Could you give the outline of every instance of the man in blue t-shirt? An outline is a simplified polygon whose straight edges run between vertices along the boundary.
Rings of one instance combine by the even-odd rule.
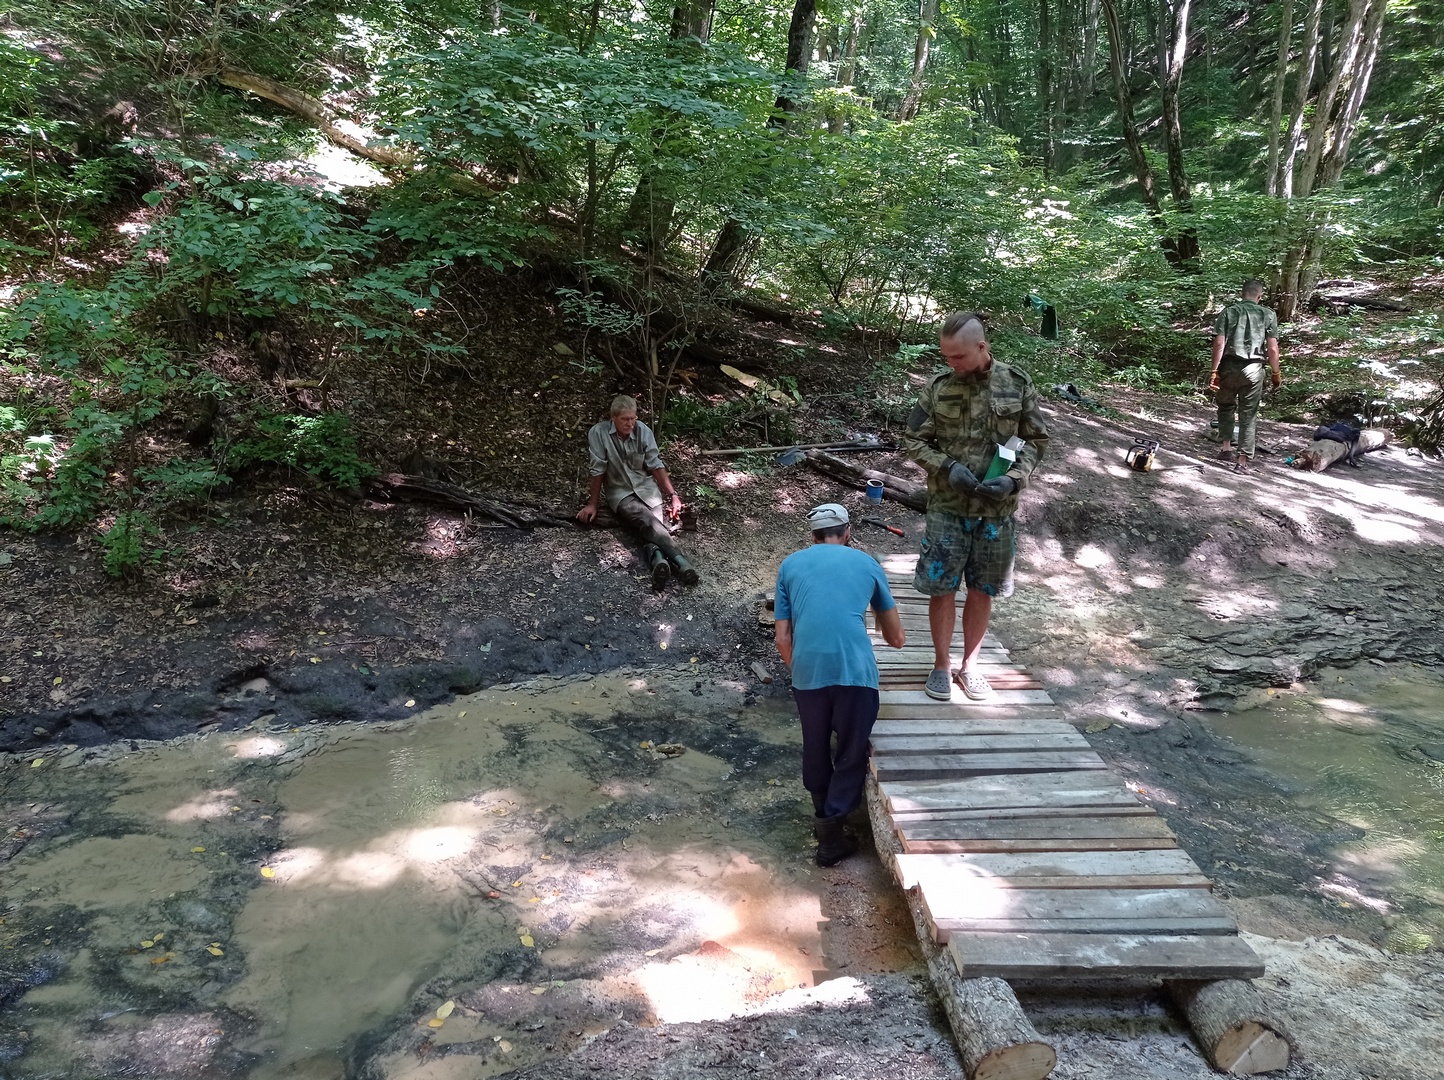
[[[803,781],[813,798],[818,845],[816,861],[819,866],[832,866],[857,850],[857,841],[844,830],[845,817],[861,802],[871,731],[879,711],[878,670],[864,620],[869,606],[876,612],[876,624],[885,641],[895,649],[904,646],[904,630],[882,568],[872,556],[848,546],[852,537],[847,509],[837,503],[819,505],[807,514],[814,545],[786,557],[778,572],[775,595],[776,644],[783,661],[789,666],[803,733]]]

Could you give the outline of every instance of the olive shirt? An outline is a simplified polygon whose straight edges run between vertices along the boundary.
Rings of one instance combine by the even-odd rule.
[[[1262,361],[1266,359],[1265,346],[1267,338],[1278,338],[1278,323],[1275,311],[1253,301],[1242,300],[1220,311],[1214,325],[1214,334],[1225,338],[1223,355],[1250,361]]]
[[[959,377],[950,370],[934,377],[926,386],[910,416],[902,441],[905,452],[928,471],[929,511],[942,511],[966,518],[1006,518],[1014,514],[1019,496],[1047,445],[1048,433],[1031,378],[1025,372],[994,359],[988,370]],[[981,479],[992,461],[998,446],[1015,435],[1025,442],[1006,474],[1014,480],[1018,490],[1000,501],[957,492],[948,482],[946,465],[952,460],[962,463]]]
[[[603,476],[603,492],[608,508],[615,511],[622,500],[633,494],[649,507],[662,506],[663,497],[651,474],[655,469],[664,468],[654,435],[645,423],[637,421],[631,435],[626,439],[619,438],[614,421],[607,419],[594,424],[588,431],[588,441],[590,476]]]

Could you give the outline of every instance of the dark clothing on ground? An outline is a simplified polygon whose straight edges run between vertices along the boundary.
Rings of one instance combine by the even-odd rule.
[[[816,802],[820,796],[822,805],[817,817],[830,818],[848,814],[861,803],[868,759],[870,735],[879,710],[879,691],[871,687],[834,685],[811,690],[793,690],[801,722],[803,738],[803,783]],[[836,735],[835,753],[831,742]]]
[[[1250,361],[1231,356],[1224,356],[1218,370],[1219,389],[1217,393],[1218,433],[1220,440],[1232,442],[1237,453],[1251,459],[1255,456],[1257,420],[1263,392],[1265,366],[1262,361]],[[1235,415],[1238,423],[1237,439],[1235,437]]]
[[[650,506],[636,495],[627,494],[614,506],[614,513],[619,521],[645,544],[655,545],[671,560],[682,555],[667,529],[662,506]]]

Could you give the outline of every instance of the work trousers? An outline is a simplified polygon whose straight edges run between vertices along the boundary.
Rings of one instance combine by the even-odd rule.
[[[645,544],[656,545],[668,559],[674,559],[682,555],[665,524],[662,507],[650,507],[637,495],[627,495],[614,510],[615,517]]]
[[[1233,443],[1237,452],[1250,459],[1255,456],[1257,417],[1262,397],[1265,365],[1262,361],[1227,356],[1221,361],[1219,369],[1219,389],[1217,396],[1219,438]],[[1238,435],[1234,438],[1235,412],[1238,420]]]
[[[837,685],[808,690],[794,688],[793,693],[801,721],[803,740],[803,784],[813,796],[815,806],[820,803],[819,817],[834,817],[850,813],[861,801],[869,753],[870,734],[879,712],[879,691],[870,687]]]

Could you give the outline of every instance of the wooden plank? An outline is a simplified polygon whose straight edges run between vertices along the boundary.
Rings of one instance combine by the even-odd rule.
[[[951,704],[964,706],[980,704],[1001,705],[1049,705],[1054,704],[1049,694],[1043,690],[998,690],[989,695],[985,702],[974,702],[967,698],[957,686],[953,684]],[[912,690],[883,690],[880,695],[880,702],[889,705],[919,705],[933,701],[922,689]]]
[[[1121,782],[1105,771],[1063,771],[1018,775],[1004,775],[977,777],[959,781],[898,781],[879,784],[880,794],[888,810],[895,815],[921,811],[964,810],[1009,807],[1077,807],[1137,803],[1136,799]]]
[[[1177,936],[1086,934],[1012,934],[959,932],[951,934],[948,946],[964,978],[992,976],[1007,979],[1072,979],[1097,977],[1172,978],[1204,980],[1257,978],[1264,974],[1264,963],[1241,938],[1226,936]]]
[[[900,828],[931,822],[946,825],[953,822],[986,821],[995,820],[1064,818],[1078,816],[1086,811],[1086,817],[1134,816],[1138,817],[1157,816],[1151,807],[1137,801],[1094,806],[1085,808],[1041,802],[1031,806],[1003,805],[955,809],[892,811]]]
[[[919,668],[889,671],[883,669],[879,673],[879,690],[899,690],[916,689],[925,685],[930,670]],[[1043,684],[1036,680],[1026,677],[1001,676],[994,674],[986,676],[994,691],[1045,690]]]
[[[1079,817],[1076,808],[1015,808],[1008,817],[977,817],[978,812],[962,812],[973,816],[951,816],[909,820],[898,824],[899,835],[906,842],[925,840],[1008,839],[1035,839],[1044,840],[1116,838],[1151,839],[1156,838],[1173,839],[1174,835],[1166,822],[1140,803],[1127,808],[1104,808]]]
[[[871,738],[874,755],[907,754],[927,754],[951,751],[977,753],[991,752],[1090,749],[1087,740],[1074,729],[1062,724],[1063,730],[1048,734],[1016,733],[1010,730],[1004,733],[992,732],[973,733],[967,732],[919,735],[898,735],[880,734],[875,729]]]
[[[978,932],[1218,935],[1237,934],[1237,924],[1211,893],[1203,889],[991,889],[982,887],[961,892],[924,881],[919,887],[920,898],[934,929],[934,939],[942,943],[955,931]]]
[[[1186,852],[1176,848],[1159,850],[1142,849],[1051,853],[901,854],[894,857],[894,873],[905,890],[928,880],[943,888],[989,888],[1002,881],[1016,882],[1012,888],[1212,888],[1209,880]],[[1027,885],[1029,881],[1067,879],[1068,885]],[[1186,883],[1179,885],[1148,884],[1159,877]],[[1127,885],[1088,884],[1096,880],[1127,880]]]
[[[1176,849],[1178,845],[1175,838],[1143,838],[1130,836],[1113,838],[1048,838],[907,840],[903,842],[907,854],[920,854],[1006,853],[1119,851],[1140,849],[1155,850]]]
[[[992,705],[970,702],[966,707],[958,707],[949,702],[934,701],[928,704],[880,705],[878,723],[928,723],[948,726],[962,724],[973,725],[1004,720],[1014,720],[1019,724],[1018,731],[1031,731],[1030,723],[1063,723],[1063,713],[1056,705],[1046,706]]]
[[[960,752],[934,755],[894,755],[874,756],[870,759],[872,771],[879,781],[963,778],[1000,773],[1013,774],[1055,772],[1067,770],[1094,771],[1106,769],[1106,765],[1096,752],[1089,750],[965,753]]]

